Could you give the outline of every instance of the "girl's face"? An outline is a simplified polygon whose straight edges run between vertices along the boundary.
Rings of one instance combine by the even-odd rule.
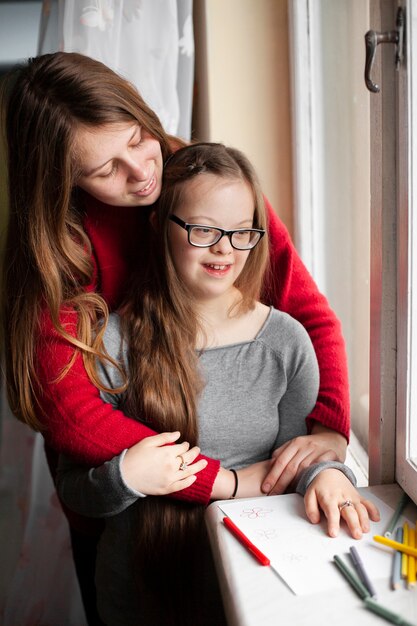
[[[244,266],[250,252],[233,249],[228,236],[223,236],[217,243],[207,248],[194,247],[188,241],[187,231],[177,224],[170,221],[169,228],[169,240],[172,259],[177,273],[193,294],[200,301],[221,297],[225,297],[227,302],[233,303],[236,292],[234,285]],[[173,213],[187,223],[205,225],[229,230],[253,227],[254,198],[250,187],[245,181],[231,179],[224,179],[213,174],[199,174],[185,185],[179,205]]]
[[[154,203],[161,193],[163,163],[160,143],[137,123],[115,123],[95,128],[80,127],[76,132],[75,145],[75,159],[82,174],[77,181],[78,186],[102,202],[114,206],[146,206]]]

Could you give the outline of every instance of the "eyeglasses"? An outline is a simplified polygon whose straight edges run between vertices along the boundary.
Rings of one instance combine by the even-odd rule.
[[[233,248],[239,250],[250,250],[254,248],[265,234],[265,230],[261,229],[251,229],[247,228],[232,230],[227,230],[206,225],[186,223],[175,215],[171,214],[169,219],[187,231],[188,235],[188,241],[192,246],[204,248],[212,246],[219,242],[223,236],[227,236]]]

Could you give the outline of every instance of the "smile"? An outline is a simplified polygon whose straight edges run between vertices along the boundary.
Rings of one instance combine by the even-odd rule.
[[[206,273],[210,275],[220,277],[224,276],[229,273],[233,265],[234,264],[211,264],[207,263],[202,265]]]
[[[134,193],[139,196],[144,196],[148,195],[154,190],[156,183],[156,178],[154,174],[146,186],[139,190],[135,192]]]
[[[213,269],[218,270],[224,270],[230,267],[230,265],[223,265],[207,264],[206,266]]]

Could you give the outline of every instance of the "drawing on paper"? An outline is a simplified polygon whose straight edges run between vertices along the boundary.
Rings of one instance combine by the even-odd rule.
[[[272,509],[267,509],[260,507],[252,507],[254,508],[242,510],[241,517],[245,517],[249,519],[254,519],[259,518],[266,517],[268,514],[273,512]]]

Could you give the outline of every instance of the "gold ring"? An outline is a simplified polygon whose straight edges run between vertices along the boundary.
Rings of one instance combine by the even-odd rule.
[[[188,464],[184,459],[182,455],[178,455],[178,457],[176,457],[181,459],[181,463],[179,469],[181,471],[185,471],[187,469],[188,465]]]

